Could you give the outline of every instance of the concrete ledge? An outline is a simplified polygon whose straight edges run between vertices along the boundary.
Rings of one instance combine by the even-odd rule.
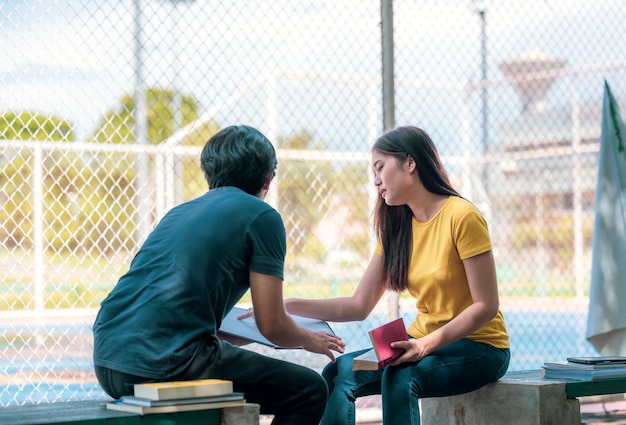
[[[258,404],[248,403],[243,406],[224,408],[221,412],[221,425],[259,425],[260,419],[260,407]]]
[[[455,396],[436,398],[426,398],[421,400],[421,414],[423,423],[431,425],[461,425],[480,424],[501,425],[581,425],[580,404],[577,398],[567,398],[566,382],[553,382],[539,379],[535,380],[507,379],[505,377],[499,381],[472,392]]]
[[[433,425],[579,425],[586,419],[597,416],[597,412],[591,413],[592,408],[591,403],[601,402],[601,407],[595,406],[596,410],[619,419],[626,414],[607,413],[604,404],[613,400],[622,412],[626,412],[626,378],[605,379],[596,381],[582,381],[545,379],[541,370],[509,371],[501,380],[473,392],[456,396],[436,398],[424,398],[420,400],[421,417],[424,424]],[[380,425],[382,418],[380,395],[357,398],[357,423],[375,423]],[[618,423],[626,425],[626,420]]]

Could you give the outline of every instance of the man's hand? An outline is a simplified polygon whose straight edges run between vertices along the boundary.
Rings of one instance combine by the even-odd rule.
[[[320,331],[316,331],[314,332],[310,332],[311,336],[311,340],[307,344],[303,345],[304,349],[311,352],[327,355],[331,361],[335,362],[335,356],[333,351],[343,354],[346,345],[339,336]]]

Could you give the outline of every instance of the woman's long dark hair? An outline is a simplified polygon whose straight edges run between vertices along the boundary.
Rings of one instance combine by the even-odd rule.
[[[382,245],[383,272],[381,277],[387,289],[398,292],[406,290],[408,286],[408,273],[410,256],[412,245],[412,211],[407,205],[393,206],[388,206],[380,195],[374,213],[374,226],[375,232]],[[415,163],[418,175],[426,190],[435,194],[460,196],[458,192],[452,187],[437,150],[429,135],[422,129],[412,126],[403,126],[390,131],[381,136],[375,143],[371,149],[393,156],[401,163],[406,159],[407,155],[411,156]]]

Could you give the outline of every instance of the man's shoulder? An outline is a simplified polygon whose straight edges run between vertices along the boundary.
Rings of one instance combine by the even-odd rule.
[[[255,223],[260,226],[268,226],[273,229],[277,226],[283,226],[282,216],[275,208],[261,199],[236,188],[226,187],[219,194],[220,197],[215,204],[219,206],[220,216],[235,216],[239,218],[240,222]],[[212,204],[211,208],[216,206]]]
[[[245,208],[264,211],[269,210],[274,210],[274,208],[263,200],[255,196],[249,194],[235,187],[226,186],[209,190],[204,194],[189,202],[192,203],[211,204],[215,203],[219,204],[222,209],[229,207],[235,209],[239,209],[244,210]]]

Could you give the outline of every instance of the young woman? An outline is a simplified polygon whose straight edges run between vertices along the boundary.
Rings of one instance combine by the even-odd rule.
[[[368,316],[386,291],[409,292],[416,300],[416,317],[407,330],[409,341],[394,342],[392,346],[407,350],[393,364],[378,371],[352,371],[352,359],[364,351],[345,354],[326,367],[322,373],[329,386],[330,394],[321,424],[355,424],[355,398],[375,394],[382,394],[383,420],[384,424],[420,424],[419,398],[453,395],[472,391],[498,379],[506,372],[510,361],[509,342],[503,316],[500,311],[494,259],[487,225],[481,213],[452,187],[433,143],[427,133],[418,128],[409,126],[395,129],[383,135],[372,147],[372,164],[375,185],[379,193],[374,222],[378,242],[365,273],[352,296],[320,300],[290,299],[285,301],[286,310],[292,314],[338,322],[362,320]]]

